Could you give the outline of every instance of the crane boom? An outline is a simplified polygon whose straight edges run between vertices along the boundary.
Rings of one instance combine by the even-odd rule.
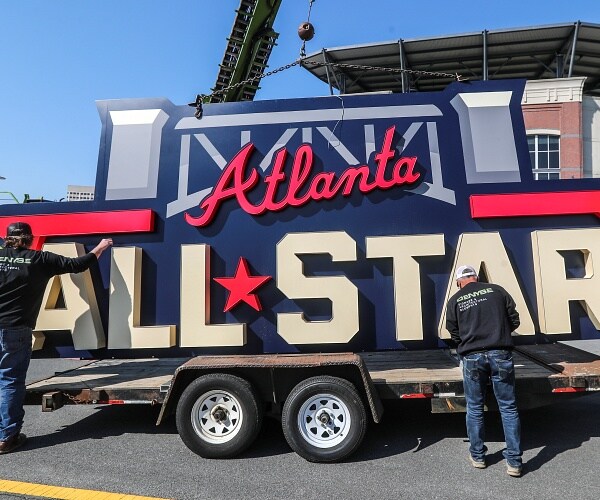
[[[215,85],[211,91],[216,92],[264,73],[272,49],[275,44],[279,34],[274,31],[272,26],[282,0],[241,0],[223,58]],[[253,81],[212,97],[210,102],[252,101],[259,87],[260,79]]]

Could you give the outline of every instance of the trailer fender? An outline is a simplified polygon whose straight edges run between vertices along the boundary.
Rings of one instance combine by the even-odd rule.
[[[173,412],[182,393],[189,384],[198,377],[207,373],[231,373],[253,381],[260,381],[259,393],[270,395],[269,400],[282,403],[288,393],[282,394],[274,373],[284,373],[294,379],[296,383],[305,378],[317,375],[329,375],[340,376],[352,382],[370,408],[373,421],[379,423],[383,414],[383,406],[366,367],[360,356],[352,353],[342,353],[320,354],[279,355],[275,354],[257,355],[219,356],[215,355],[194,357],[176,369],[160,412],[156,425],[160,424],[165,418]]]

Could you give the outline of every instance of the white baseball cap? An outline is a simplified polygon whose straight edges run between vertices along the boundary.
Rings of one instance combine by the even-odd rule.
[[[469,265],[464,265],[457,268],[455,275],[455,279],[458,280],[464,278],[475,276],[477,276],[477,273],[473,267]]]

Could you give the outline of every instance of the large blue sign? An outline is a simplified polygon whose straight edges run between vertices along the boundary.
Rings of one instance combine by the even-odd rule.
[[[479,267],[482,278],[499,283],[514,295],[523,321],[518,342],[541,341],[544,334],[567,338],[598,338],[593,268],[594,249],[599,243],[593,206],[597,180],[533,181],[521,109],[524,81],[454,83],[441,93],[344,96],[206,105],[202,119],[193,118],[193,110],[162,99],[112,100],[97,103],[102,123],[95,201],[3,206],[3,221],[29,216],[35,233],[40,214],[62,214],[62,231],[47,231],[46,244],[76,241],[92,246],[101,228],[116,241],[112,259],[103,260],[84,301],[98,303],[97,344],[71,340],[75,326],[48,328],[50,316],[70,307],[68,298],[48,300],[37,327],[46,333],[41,355],[146,356],[178,356],[205,353],[266,353],[434,348],[443,345],[445,302],[453,290],[452,270],[465,262]],[[69,233],[70,215],[96,214],[109,225],[87,221]],[[150,213],[150,228],[126,231],[129,216]]]

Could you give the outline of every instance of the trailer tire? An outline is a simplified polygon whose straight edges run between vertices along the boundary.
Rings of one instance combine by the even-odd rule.
[[[263,413],[256,392],[248,381],[230,374],[207,374],[196,379],[185,389],[178,402],[176,413],[176,423],[179,435],[189,449],[204,458],[230,458],[240,454],[252,444],[261,428]]]
[[[282,414],[282,426],[284,435],[291,448],[302,457],[311,462],[334,462],[346,458],[358,448],[364,437],[367,425],[366,411],[359,395],[353,384],[343,379],[330,376],[316,376],[303,381],[294,387],[285,402]]]

